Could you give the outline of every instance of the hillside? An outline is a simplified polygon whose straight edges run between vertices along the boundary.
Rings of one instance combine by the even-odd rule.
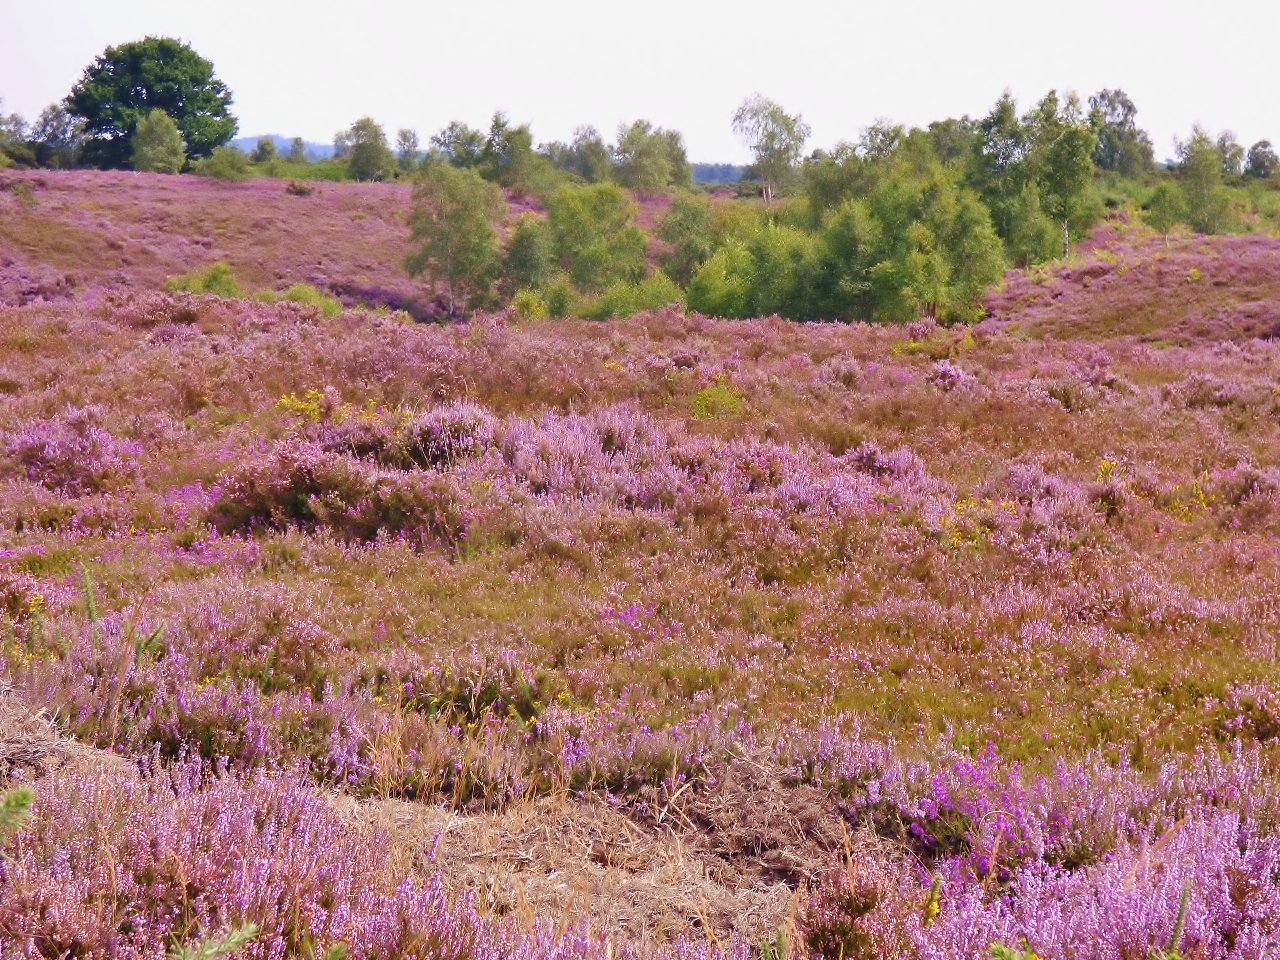
[[[788,956],[981,958],[1024,939],[1040,958],[1136,958],[1167,947],[1185,894],[1184,957],[1262,959],[1280,934],[1280,778],[1277,773],[1280,606],[1280,241],[1267,237],[1164,240],[1115,221],[1066,263],[1007,275],[974,325],[795,324],[772,318],[725,322],[673,308],[617,321],[519,321],[510,311],[455,325],[416,324],[404,314],[154,292],[165,277],[223,258],[252,286],[312,282],[374,306],[415,296],[399,273],[406,188],[350,184],[295,198],[269,180],[231,186],[128,174],[47,176],[25,201],[6,172],[0,250],[7,262],[0,319],[0,567],[5,710],[47,713],[82,752],[74,764],[0,742],[0,771],[34,784],[38,803],[0,871],[0,942],[19,955],[157,956],[170,943],[251,919],[262,931],[246,956],[312,956],[338,942],[354,956],[755,958],[782,927]],[[88,747],[127,762],[84,762]]]

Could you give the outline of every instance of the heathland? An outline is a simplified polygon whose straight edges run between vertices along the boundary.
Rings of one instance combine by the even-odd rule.
[[[1010,272],[984,294],[972,322],[879,324],[716,319],[675,304],[607,322],[480,311],[462,323],[420,324],[400,261],[412,249],[408,185],[320,184],[307,195],[281,182],[84,171],[0,173],[0,618],[3,622],[0,776],[33,791],[29,820],[12,815],[0,867],[0,941],[7,956],[149,956],[223,946],[253,957],[821,956],[1272,957],[1280,932],[1280,787],[1275,758],[1280,504],[1280,240],[1156,233],[1119,210],[1066,258]]]

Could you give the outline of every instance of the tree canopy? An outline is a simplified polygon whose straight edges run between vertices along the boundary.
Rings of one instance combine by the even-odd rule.
[[[193,159],[209,156],[215,147],[225,144],[235,135],[239,124],[230,112],[232,94],[214,74],[212,65],[189,46],[171,38],[148,37],[143,40],[108,48],[86,70],[64,102],[69,113],[82,119],[86,139],[81,156],[86,163],[107,168],[126,168],[132,163],[133,138],[140,120],[154,110],[161,110],[173,120],[186,146],[186,157]]]
[[[780,105],[757,93],[743,102],[735,113],[732,123],[733,129],[753,153],[757,171],[763,180],[766,201],[771,200],[788,171],[798,162],[811,130],[799,114],[793,116],[786,113]]]

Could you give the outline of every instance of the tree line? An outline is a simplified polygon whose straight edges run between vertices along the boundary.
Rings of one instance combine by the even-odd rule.
[[[177,40],[151,37],[104,51],[61,103],[48,107],[33,124],[0,114],[0,165],[53,166],[85,165],[174,173],[186,171],[230,179],[264,174],[371,181],[405,178],[414,182],[413,251],[404,266],[439,292],[446,313],[513,303],[523,315],[615,316],[679,299],[708,314],[735,317],[774,314],[797,319],[904,320],[925,314],[956,321],[976,316],[983,291],[1010,265],[1027,266],[1060,256],[1120,198],[1140,207],[1146,223],[1166,236],[1181,224],[1208,234],[1241,227],[1240,190],[1280,187],[1280,159],[1265,139],[1245,149],[1229,131],[1215,136],[1198,126],[1177,147],[1177,164],[1160,170],[1132,100],[1121,90],[1102,90],[1085,100],[1052,91],[1024,111],[1006,91],[983,117],[947,119],[914,129],[880,120],[832,149],[807,149],[811,132],[803,117],[760,95],[746,98],[729,122],[753,157],[736,191],[696,191],[683,135],[642,119],[620,126],[612,143],[591,126],[579,127],[569,142],[536,143],[531,128],[496,112],[486,132],[455,121],[422,142],[414,129],[399,129],[393,141],[375,120],[365,116],[334,136],[334,159],[310,163],[299,138],[285,154],[267,137],[249,154],[226,145],[237,131],[231,94],[205,59]],[[652,237],[637,226],[637,204],[658,198],[665,211]],[[533,197],[542,212],[508,220],[506,196]]]

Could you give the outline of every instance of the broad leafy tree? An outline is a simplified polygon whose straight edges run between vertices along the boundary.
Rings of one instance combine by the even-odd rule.
[[[1254,178],[1263,179],[1270,178],[1280,170],[1280,161],[1269,140],[1261,140],[1252,145],[1248,152],[1244,175]]]
[[[236,133],[237,121],[230,111],[232,96],[225,84],[214,75],[212,63],[199,56],[190,46],[170,38],[149,37],[144,40],[108,48],[85,72],[64,102],[69,113],[83,120],[86,141],[81,152],[84,162],[107,168],[129,167],[133,156],[132,140],[140,120],[155,110],[162,110],[173,120],[186,146],[187,157],[194,159],[209,156],[214,148],[228,142]]]
[[[793,116],[786,113],[780,105],[756,93],[743,102],[733,117],[733,130],[753,153],[755,167],[764,182],[764,195],[767,203],[775,195],[782,181],[799,160],[811,130],[799,114]]]
[[[617,172],[620,183],[642,195],[653,195],[664,191],[672,184],[675,171],[669,143],[661,129],[655,129],[648,120],[638,120],[630,125],[619,125],[618,142],[615,151],[618,163]]]
[[[612,152],[595,127],[588,125],[575,129],[573,143],[553,142],[540,147],[540,154],[556,167],[578,176],[590,183],[606,181],[612,176],[614,168]]]
[[[506,211],[500,188],[482,179],[475,171],[437,163],[428,167],[414,193],[414,204],[409,221],[416,250],[406,258],[405,265],[411,276],[425,275],[430,285],[443,287],[450,315],[456,314],[459,305],[474,307],[486,301],[500,268],[497,233],[493,225]]]
[[[346,131],[334,139],[343,141],[347,149],[346,158],[351,176],[358,181],[371,181],[380,180],[392,175],[395,168],[395,159],[389,147],[384,129],[370,117],[363,117],[358,120]]]
[[[1137,107],[1122,89],[1103,89],[1089,98],[1089,126],[1098,140],[1093,159],[1098,169],[1117,172],[1130,177],[1135,177],[1150,171],[1154,165],[1153,147],[1149,135],[1136,126]]]
[[[459,167],[477,167],[481,164],[485,145],[485,137],[482,132],[455,120],[431,138],[432,147],[448,164]]]

